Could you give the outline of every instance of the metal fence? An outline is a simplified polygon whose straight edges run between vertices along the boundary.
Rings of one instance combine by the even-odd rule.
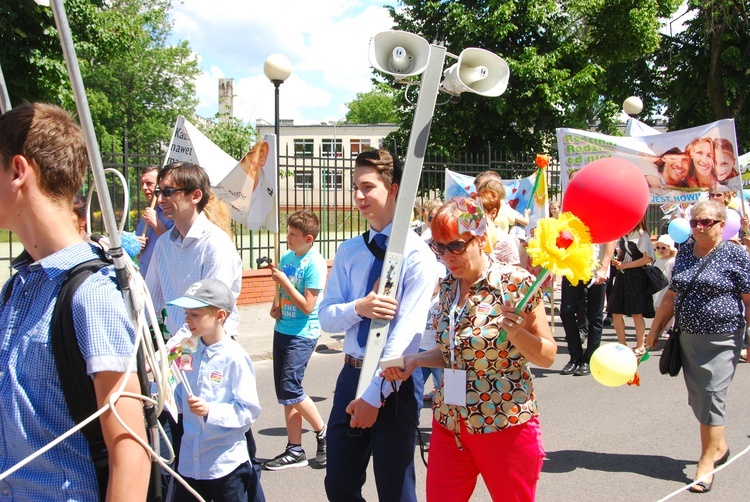
[[[298,209],[308,209],[316,212],[321,222],[321,230],[316,243],[324,257],[331,259],[342,242],[365,231],[366,223],[357,210],[353,200],[351,186],[354,158],[345,152],[337,153],[336,157],[327,156],[320,152],[314,157],[300,157],[287,150],[280,157],[280,248],[286,249],[286,217]],[[504,179],[528,177],[536,171],[534,159],[512,153],[488,151],[482,154],[457,155],[452,157],[427,154],[421,175],[416,203],[421,205],[429,199],[442,197],[445,186],[445,169],[472,176],[486,170],[497,171]],[[160,148],[140,148],[129,144],[126,140],[120,153],[102,153],[104,167],[117,170],[129,181],[130,188],[127,192],[113,176],[108,175],[110,196],[119,222],[122,216],[125,198],[129,201],[130,210],[126,216],[125,231],[133,231],[146,204],[139,186],[141,168],[151,165],[161,165],[165,155]],[[245,270],[255,268],[258,258],[274,256],[275,235],[267,231],[250,231],[243,225],[233,222],[232,227],[236,246],[242,258]],[[0,281],[4,282],[11,273],[10,260],[21,252],[22,246],[5,230],[0,235]],[[553,162],[547,169],[547,181],[551,200],[561,200],[560,166]],[[95,196],[91,211],[92,231],[102,233],[97,200]],[[650,206],[647,214],[650,226],[654,234],[661,214],[657,206]],[[94,185],[90,175],[85,183],[84,190]],[[411,175],[407,170],[403,176]]]

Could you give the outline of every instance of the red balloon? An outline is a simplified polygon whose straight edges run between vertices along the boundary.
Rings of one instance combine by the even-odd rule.
[[[597,160],[588,164],[578,171],[570,181],[563,196],[562,210],[572,213],[588,226],[593,243],[603,243],[616,240],[633,230],[645,213],[649,202],[649,187],[642,172],[632,163],[624,159],[612,157]]]

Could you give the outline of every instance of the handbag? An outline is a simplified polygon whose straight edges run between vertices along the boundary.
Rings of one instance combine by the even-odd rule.
[[[674,314],[675,320],[675,324],[667,332],[669,336],[662,351],[659,362],[659,370],[661,374],[668,374],[673,377],[678,375],[682,366],[680,340],[680,333],[678,313],[679,309],[678,304],[675,304]],[[712,256],[704,260],[697,272],[691,279],[684,293],[679,298],[685,297],[691,291],[696,279],[712,259],[715,252]],[[717,249],[724,245],[724,240],[717,248]]]
[[[643,266],[646,275],[645,292],[648,295],[652,295],[664,289],[669,285],[669,281],[662,271],[657,267],[652,264],[648,264]],[[639,251],[635,244],[622,238],[620,246],[634,261],[642,257],[643,253]]]
[[[661,374],[668,374],[673,377],[678,375],[682,367],[680,341],[679,342],[680,329],[676,324],[668,330],[669,337],[664,346],[659,362],[659,370]]]
[[[669,281],[662,271],[662,270],[655,266],[650,264],[644,266],[646,277],[646,293],[652,295],[664,289],[669,285]]]

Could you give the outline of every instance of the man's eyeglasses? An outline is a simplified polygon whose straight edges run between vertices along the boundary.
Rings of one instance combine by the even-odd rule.
[[[443,255],[448,251],[454,255],[459,255],[464,254],[466,250],[468,245],[475,237],[473,236],[466,241],[453,241],[447,244],[444,244],[433,241],[430,244],[430,248],[438,255]]]
[[[175,193],[183,191],[187,192],[191,190],[186,188],[166,188],[164,189],[156,188],[153,193],[155,197],[161,196],[164,198],[168,198],[172,197]]]
[[[704,229],[708,229],[712,227],[716,224],[721,222],[723,220],[703,219],[700,220],[692,219],[689,222],[691,228],[695,228],[699,226]]]

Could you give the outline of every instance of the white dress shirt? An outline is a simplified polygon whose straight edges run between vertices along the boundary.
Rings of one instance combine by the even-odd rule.
[[[226,233],[208,220],[202,212],[191,227],[183,240],[176,227],[159,237],[149,268],[146,280],[155,308],[159,313],[167,302],[182,296],[192,284],[202,279],[211,278],[220,280],[230,288],[236,301],[240,294],[242,279],[242,262],[234,244]],[[176,306],[166,306],[168,315],[166,322],[167,329],[172,336],[189,334],[189,330],[182,328],[185,321],[184,309]],[[239,322],[239,313],[236,304],[224,326],[227,335],[232,336],[236,335]]]
[[[433,291],[437,281],[437,261],[434,254],[423,240],[413,232],[408,231],[396,299],[398,306],[394,319],[390,322],[389,333],[382,357],[393,357],[417,352],[425,326]],[[337,250],[326,288],[326,294],[318,309],[321,328],[328,332],[345,332],[344,353],[356,358],[363,358],[365,348],[358,345],[357,336],[359,324],[362,319],[355,311],[354,303],[367,295],[366,284],[374,257],[367,247],[362,236],[357,236],[344,242]],[[367,403],[379,408],[382,378],[378,372],[362,397]],[[391,385],[382,385],[383,396],[388,396],[392,390]],[[390,235],[391,229],[391,224],[383,230],[383,234]],[[371,230],[370,235],[371,240],[377,232]]]
[[[207,417],[201,417],[191,412],[187,400],[189,396],[181,384],[177,389],[175,399],[182,416],[184,428],[180,451],[179,474],[195,479],[216,479],[226,476],[249,459],[245,437],[245,433],[261,412],[253,365],[246,351],[236,342],[227,336],[220,341],[207,347],[201,340],[195,353],[190,354],[193,358],[193,370],[184,372],[193,392],[207,402],[209,410]]]

